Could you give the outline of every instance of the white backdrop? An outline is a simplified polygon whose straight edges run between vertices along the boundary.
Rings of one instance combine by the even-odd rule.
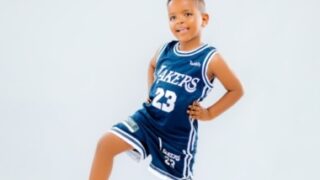
[[[102,0],[27,0],[0,0],[0,180],[87,180],[97,141],[113,124],[124,119],[139,108],[147,95],[147,68],[150,58],[161,44],[172,39],[168,26],[165,0],[116,1]],[[204,32],[205,41],[216,46],[242,81],[245,89],[245,95],[238,104],[214,121],[200,124],[198,151],[195,168],[195,180],[319,180],[320,176],[318,172],[320,165],[320,134],[319,130],[320,122],[320,57],[318,48],[320,47],[319,0],[270,0],[266,1],[248,0],[241,1],[233,0],[207,0],[207,8],[212,17],[210,23]],[[150,180],[155,178],[147,170],[148,160],[138,164],[125,155],[117,157],[111,180]],[[209,105],[225,92],[217,81],[216,87],[204,104]]]

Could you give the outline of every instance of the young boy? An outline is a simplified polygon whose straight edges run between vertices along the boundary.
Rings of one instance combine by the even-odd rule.
[[[178,41],[173,41],[166,44],[159,50],[151,60],[148,73],[149,96],[147,102],[143,103],[143,107],[126,120],[113,126],[110,132],[103,136],[99,141],[96,152],[91,171],[90,180],[105,180],[109,178],[111,171],[114,157],[121,152],[129,151],[137,158],[143,159],[150,155],[152,158],[149,169],[159,177],[163,179],[184,180],[189,180],[193,179],[193,167],[197,141],[198,121],[207,121],[215,118],[231,106],[242,96],[243,92],[241,84],[214,47],[207,45],[201,41],[201,31],[207,25],[209,17],[205,10],[205,4],[203,0],[168,0],[167,5],[169,17],[169,22],[171,31]],[[220,99],[208,108],[204,108],[199,104],[206,96],[213,86],[213,81],[216,77],[221,82],[227,91]]]

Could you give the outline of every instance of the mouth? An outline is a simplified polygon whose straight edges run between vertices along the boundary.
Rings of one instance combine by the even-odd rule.
[[[188,31],[190,29],[186,27],[182,28],[180,28],[176,29],[176,32],[179,33],[183,33]]]

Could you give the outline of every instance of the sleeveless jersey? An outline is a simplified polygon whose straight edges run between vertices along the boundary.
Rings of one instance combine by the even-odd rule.
[[[213,87],[213,81],[209,81],[207,74],[208,65],[216,51],[214,47],[204,44],[192,51],[178,51],[179,43],[175,40],[165,45],[160,51],[156,61],[156,67],[154,73],[154,81],[150,89],[149,96],[151,103],[145,102],[142,108],[134,113],[131,117],[121,123],[119,123],[112,128],[111,132],[124,140],[134,148],[132,152],[136,157],[141,159],[151,155],[152,159],[149,168],[154,173],[158,176],[166,179],[179,180],[189,180],[193,179],[193,166],[195,158],[198,135],[198,125],[196,120],[190,119],[187,113],[188,107],[195,101],[202,101]]]
[[[150,88],[149,97],[152,102],[150,103],[144,103],[144,113],[149,117],[151,117],[150,123],[162,134],[172,139],[176,136],[186,137],[185,141],[189,141],[190,131],[197,131],[198,126],[197,122],[190,119],[187,113],[188,107],[190,105],[195,101],[202,101],[211,90],[213,87],[213,80],[210,81],[207,76],[207,69],[209,63],[216,51],[214,47],[204,44],[192,51],[179,51],[179,44],[177,41],[173,41],[166,44],[160,51],[156,61],[156,66],[154,74],[154,82]],[[178,141],[182,140],[180,137]]]

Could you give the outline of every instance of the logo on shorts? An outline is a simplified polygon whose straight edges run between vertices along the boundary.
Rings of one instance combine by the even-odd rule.
[[[127,120],[123,121],[123,123],[130,131],[131,132],[133,133],[139,130],[139,127],[137,123],[136,123],[130,116]]]
[[[164,153],[165,163],[172,168],[176,168],[175,167],[176,162],[179,162],[181,158],[181,156],[179,155],[177,155],[168,151],[164,148],[162,150],[163,155]]]

